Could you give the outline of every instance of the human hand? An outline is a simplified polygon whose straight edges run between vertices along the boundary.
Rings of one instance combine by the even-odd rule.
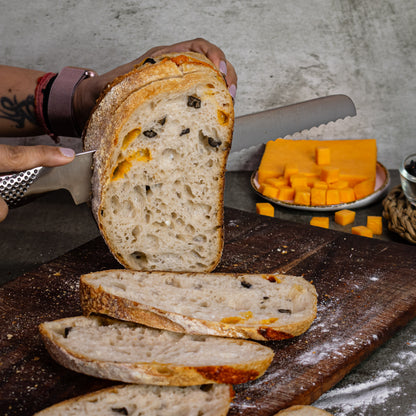
[[[120,66],[104,74],[83,80],[75,92],[74,103],[74,110],[76,118],[79,120],[79,125],[85,125],[87,120],[96,100],[99,96],[102,90],[117,77],[130,71],[138,64],[147,58],[169,53],[186,52],[196,52],[204,54],[207,58],[211,60],[218,70],[223,74],[231,95],[235,98],[237,87],[237,74],[232,64],[227,60],[223,51],[215,45],[201,38],[191,40],[182,42],[171,45],[154,47],[136,59],[129,63]]]
[[[42,166],[48,167],[64,165],[70,162],[74,159],[75,153],[72,149],[59,147],[41,145],[31,146],[13,146],[0,144],[0,172],[2,173],[17,172],[27,170],[35,167]],[[0,222],[4,220],[8,213],[8,207],[5,201],[0,197]]]

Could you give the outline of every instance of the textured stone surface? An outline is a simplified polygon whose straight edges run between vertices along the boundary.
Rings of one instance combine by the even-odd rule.
[[[153,0],[134,1],[130,0],[69,0],[64,2],[15,0],[7,8],[4,0],[0,16],[0,35],[2,40],[1,63],[57,72],[64,65],[87,66],[102,72],[135,58],[153,46],[172,43],[196,37],[203,37],[220,46],[237,69],[239,80],[236,108],[237,115],[245,114],[329,94],[342,93],[349,95],[357,106],[357,117],[311,130],[295,137],[332,138],[376,138],[379,146],[379,160],[390,169],[397,168],[404,153],[414,150],[416,87],[414,80],[416,25],[416,11],[413,0],[365,0],[361,1],[345,0],[294,1],[272,0],[255,1]]]

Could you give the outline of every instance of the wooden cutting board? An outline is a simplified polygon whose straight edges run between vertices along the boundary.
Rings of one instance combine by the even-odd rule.
[[[293,404],[309,404],[341,379],[355,366],[416,315],[416,247],[365,238],[262,216],[231,209],[225,209],[225,245],[222,260],[217,270],[224,272],[282,272],[288,274],[302,275],[315,284],[319,295],[318,316],[308,332],[294,339],[267,343],[276,353],[275,358],[265,375],[256,381],[235,387],[236,393],[229,415],[272,415],[281,409]],[[0,414],[25,416],[62,400],[114,384],[110,381],[96,379],[69,371],[55,363],[47,354],[38,335],[37,326],[41,322],[79,314],[78,283],[80,274],[119,266],[110,254],[102,240],[98,238],[39,268],[22,276],[0,288],[0,315],[2,324],[0,332]]]

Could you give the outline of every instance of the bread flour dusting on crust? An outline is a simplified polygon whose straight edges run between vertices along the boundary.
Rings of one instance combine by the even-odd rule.
[[[119,262],[127,268],[142,270],[212,271],[221,258],[223,243],[223,194],[225,166],[231,144],[234,119],[233,102],[222,76],[204,56],[191,53],[169,55],[145,62],[130,73],[118,79],[109,87],[101,98],[88,123],[84,136],[84,150],[97,149],[94,159],[92,210],[106,243]]]

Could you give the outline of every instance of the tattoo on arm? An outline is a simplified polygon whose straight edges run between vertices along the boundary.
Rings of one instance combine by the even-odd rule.
[[[35,113],[34,95],[28,95],[27,98],[19,102],[18,102],[15,94],[12,99],[4,96],[0,98],[0,118],[6,119],[16,123],[16,128],[23,128],[26,120],[33,124],[37,124],[37,121]]]

